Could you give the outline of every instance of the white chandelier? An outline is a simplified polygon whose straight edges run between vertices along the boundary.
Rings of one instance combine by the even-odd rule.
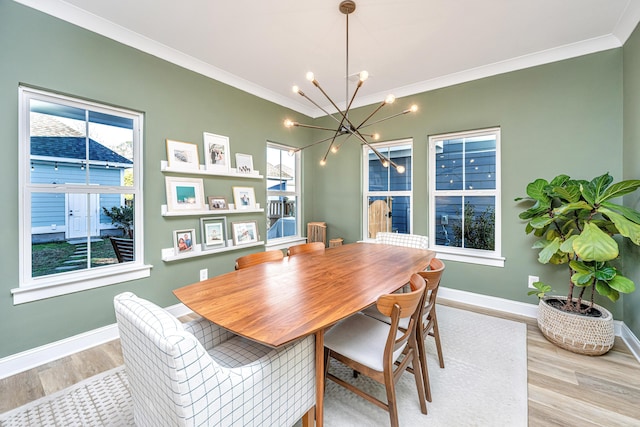
[[[397,164],[374,148],[367,139],[378,140],[380,135],[376,133],[370,134],[363,133],[362,129],[398,116],[417,111],[417,106],[413,105],[409,108],[398,113],[373,122],[368,122],[376,113],[386,105],[393,103],[396,98],[392,95],[388,95],[363,121],[356,125],[349,119],[349,111],[358,91],[368,77],[368,71],[361,71],[358,75],[358,83],[349,101],[345,103],[346,107],[343,112],[322,88],[312,72],[308,72],[306,77],[322,94],[331,104],[337,112],[332,114],[327,111],[316,102],[310,98],[297,86],[293,86],[293,91],[306,99],[338,123],[337,128],[329,128],[299,123],[288,119],[283,122],[286,127],[302,127],[329,131],[333,132],[333,136],[325,138],[303,147],[291,150],[290,154],[327,141],[331,141],[327,150],[320,162],[321,165],[325,166],[329,152],[336,153],[344,142],[352,136],[356,138],[363,144],[367,145],[376,155],[384,167],[393,166],[399,174],[405,172],[405,167]],[[339,8],[340,12],[346,15],[346,96],[348,99],[349,71],[349,15],[356,10],[355,1],[345,0],[340,3]],[[335,141],[340,137],[347,135],[339,144]]]

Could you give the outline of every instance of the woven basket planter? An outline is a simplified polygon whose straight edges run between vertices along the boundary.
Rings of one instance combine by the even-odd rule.
[[[546,303],[547,299],[554,299],[566,301],[567,297],[545,297],[540,300],[538,308],[538,326],[546,339],[564,349],[580,354],[595,356],[605,354],[613,347],[615,335],[613,316],[608,310],[596,304],[593,306],[602,313],[602,317],[591,317],[559,310]]]

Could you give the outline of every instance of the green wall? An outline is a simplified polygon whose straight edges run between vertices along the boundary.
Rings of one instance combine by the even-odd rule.
[[[317,140],[315,133],[299,129],[282,129],[284,117],[309,122],[299,114],[13,2],[1,0],[0,5],[0,141],[5,159],[0,174],[8,201],[18,201],[17,90],[19,82],[145,112],[144,179],[145,262],[153,265],[150,278],[15,306],[9,290],[18,286],[18,245],[2,245],[2,272],[0,299],[0,358],[113,323],[112,297],[128,289],[163,306],[177,303],[171,290],[198,280],[198,269],[208,268],[210,276],[232,270],[234,258],[252,250],[237,251],[166,264],[160,260],[160,249],[172,245],[171,230],[197,227],[197,218],[162,218],[159,206],[165,203],[164,175],[159,170],[160,160],[166,159],[165,138],[201,143],[203,130],[229,136],[232,152],[253,153],[255,165],[265,165],[265,139],[299,146]],[[536,301],[526,295],[526,276],[533,273],[548,281],[565,281],[564,275],[539,264],[517,216],[520,210],[512,199],[523,195],[526,184],[535,178],[567,173],[577,178],[588,178],[608,171],[617,179],[623,178],[623,157],[635,154],[640,129],[627,118],[623,129],[623,90],[640,85],[637,77],[627,77],[627,72],[638,75],[638,35],[626,47],[445,88],[397,100],[388,115],[416,102],[420,108],[418,114],[395,119],[378,128],[384,140],[412,137],[414,141],[414,232],[427,235],[427,138],[431,134],[495,126],[502,127],[502,197],[504,269],[448,262],[444,286],[531,303]],[[327,221],[330,237],[343,237],[348,243],[361,239],[361,151],[358,144],[349,140],[324,168],[317,165],[327,145],[304,150],[304,221]],[[231,185],[254,185],[259,202],[264,203],[264,182],[224,178],[206,180],[206,193],[231,196]],[[18,242],[18,205],[8,202],[0,212],[6,242]],[[639,293],[626,300],[623,319],[623,304],[607,305],[639,335],[638,319],[626,315],[638,304]],[[630,160],[624,163],[625,178],[640,176],[640,167]],[[635,102],[625,99],[625,108],[638,110],[640,103],[636,92]],[[369,112],[370,108],[352,112],[355,121]]]
[[[640,27],[636,29],[623,48],[624,72],[624,177],[628,179],[638,179],[640,175],[640,47]],[[636,337],[640,337],[640,262],[640,248],[629,244],[623,260],[625,270],[636,283],[636,292],[625,296],[623,300],[624,314],[623,319],[625,323],[633,332]],[[625,198],[625,205],[640,210],[640,195],[634,194]]]
[[[210,276],[233,270],[234,259],[253,250],[247,249],[168,263],[161,261],[161,249],[173,246],[171,230],[200,227],[198,217],[161,217],[160,206],[166,203],[164,177],[160,170],[160,161],[166,159],[165,138],[198,143],[202,156],[203,130],[229,136],[231,151],[253,154],[255,167],[264,174],[266,139],[293,145],[306,143],[304,132],[290,133],[281,125],[285,117],[304,121],[304,116],[218,82],[13,2],[2,0],[0,6],[0,139],[3,156],[0,178],[4,184],[3,195],[5,201],[0,216],[5,241],[14,243],[1,246],[2,274],[0,296],[0,358],[18,352],[114,323],[112,298],[128,289],[165,307],[177,303],[172,290],[199,280],[199,269],[208,267]],[[10,291],[18,286],[18,83],[26,84],[144,112],[144,191],[145,263],[153,265],[150,278],[15,306]],[[254,186],[259,203],[265,204],[265,185],[264,181],[227,178],[205,178],[205,195],[224,195],[231,199],[233,185]],[[254,214],[229,215],[227,220],[258,219]],[[260,223],[261,236],[266,236],[265,222]]]

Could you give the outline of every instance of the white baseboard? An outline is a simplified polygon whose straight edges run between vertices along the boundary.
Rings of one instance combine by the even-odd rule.
[[[106,326],[58,341],[8,356],[0,360],[0,379],[19,373],[104,343],[118,338],[118,330],[116,324]],[[532,318],[536,318],[537,312],[537,305],[508,300],[500,298],[442,287],[439,292],[437,297],[484,308],[492,309],[508,313]],[[616,335],[622,338],[640,363],[640,341],[623,322],[615,321],[615,327]],[[171,314],[177,317],[183,316],[192,312],[187,307],[180,303],[166,308]]]

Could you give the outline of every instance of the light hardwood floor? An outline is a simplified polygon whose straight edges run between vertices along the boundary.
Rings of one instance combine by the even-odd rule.
[[[640,364],[622,341],[617,338],[613,349],[604,356],[596,357],[581,356],[561,349],[550,343],[542,336],[533,320],[440,300],[441,304],[462,308],[494,316],[527,323],[528,377],[528,426],[533,427],[550,426],[577,427],[608,426],[640,426]],[[69,386],[83,379],[118,366],[123,363],[119,341],[115,340],[97,347],[86,350],[19,374],[0,380],[0,413],[4,412]]]

